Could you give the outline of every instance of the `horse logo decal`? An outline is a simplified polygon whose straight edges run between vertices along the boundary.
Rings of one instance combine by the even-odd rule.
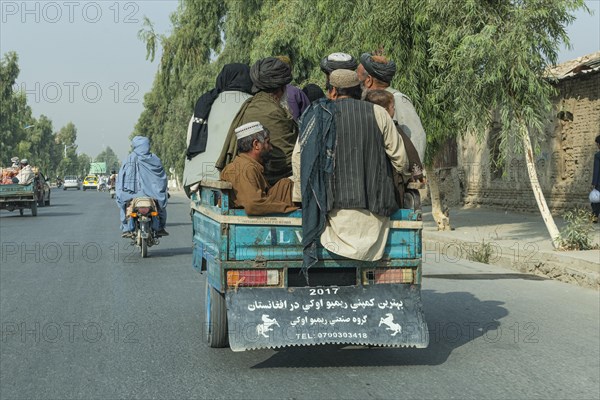
[[[268,315],[263,314],[262,317],[262,323],[257,325],[256,329],[257,333],[257,334],[261,335],[266,338],[268,338],[269,337],[267,333],[274,330],[270,327],[274,325],[275,325],[279,327],[280,326],[276,319],[275,318],[271,319]]]
[[[394,317],[391,313],[387,313],[385,317],[382,317],[380,321],[379,326],[383,325],[382,324],[387,326],[386,330],[392,331],[391,336],[394,336],[402,331],[402,327],[397,323],[393,322]]]

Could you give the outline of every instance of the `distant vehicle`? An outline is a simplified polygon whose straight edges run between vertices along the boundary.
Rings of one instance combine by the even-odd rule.
[[[81,188],[81,183],[77,177],[78,176],[65,176],[63,186],[63,190],[67,190],[69,188],[80,190]]]
[[[38,207],[50,206],[50,192],[51,192],[49,183],[46,178],[44,174],[37,171],[35,179],[37,197]]]
[[[9,211],[19,210],[20,215],[24,215],[24,209],[30,209],[32,216],[37,216],[38,207],[50,206],[50,189],[45,176],[34,167],[34,172],[35,176],[34,181],[27,185],[15,184],[8,184],[0,185],[0,209],[5,209]]]
[[[95,175],[89,175],[84,178],[83,183],[83,190],[90,189],[96,189],[98,186],[98,177]]]

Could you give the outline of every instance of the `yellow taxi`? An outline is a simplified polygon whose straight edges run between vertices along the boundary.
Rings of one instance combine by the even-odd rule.
[[[89,175],[84,178],[83,183],[83,190],[90,189],[96,189],[98,186],[98,177],[95,175]]]

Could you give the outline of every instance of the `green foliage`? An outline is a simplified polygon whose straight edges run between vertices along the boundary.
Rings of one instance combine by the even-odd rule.
[[[19,74],[18,57],[14,51],[5,54],[0,63],[0,165],[7,164],[9,159],[14,156],[21,158],[28,158],[31,164],[37,166],[48,176],[54,176],[58,171],[63,158],[63,142],[71,145],[75,143],[76,135],[75,125],[71,124],[63,129],[57,134],[53,132],[54,128],[50,119],[42,114],[38,119],[32,116],[32,112],[27,100],[25,93],[13,89]],[[75,150],[73,147],[70,151],[74,154]]]
[[[484,239],[480,244],[466,246],[465,249],[466,257],[468,260],[487,264],[491,258],[493,254],[493,250],[492,245],[488,242],[486,243]]]
[[[139,37],[146,42],[150,57],[159,41],[163,51],[160,67],[151,92],[144,97],[144,108],[133,133],[148,136],[153,141],[153,149],[167,167],[182,171],[187,124],[197,97],[214,87],[215,78],[224,64],[234,62],[251,63],[264,56],[287,55],[292,60],[294,83],[301,86],[309,82],[324,85],[324,77],[319,68],[320,59],[330,53],[342,51],[358,57],[363,52],[381,50],[398,65],[398,71],[391,85],[410,97],[421,117],[428,139],[426,163],[430,163],[438,149],[449,139],[467,131],[485,132],[492,120],[492,110],[497,110],[502,121],[498,145],[501,155],[507,155],[523,133],[522,125],[528,127],[535,146],[549,109],[553,88],[542,76],[547,65],[555,63],[558,45],[569,42],[564,27],[573,21],[573,11],[585,7],[583,0],[482,0],[478,1],[450,0],[442,2],[435,0],[225,0],[217,2],[210,0],[180,0],[180,8],[171,16],[173,31],[168,37],[157,37],[148,20]]]
[[[593,243],[591,235],[594,230],[591,224],[592,213],[589,210],[581,208],[575,208],[575,209],[568,211],[563,214],[563,217],[567,223],[560,234],[559,241],[561,249],[566,250],[589,250],[598,247]]]
[[[115,153],[110,146],[109,146],[96,156],[95,162],[106,162],[107,172],[109,172],[112,170],[118,171],[120,165],[118,157]]]

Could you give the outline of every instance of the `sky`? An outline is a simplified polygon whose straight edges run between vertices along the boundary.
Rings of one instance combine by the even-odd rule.
[[[50,118],[56,131],[71,121],[78,129],[77,150],[94,157],[109,145],[122,160],[129,151],[129,137],[143,109],[143,96],[150,90],[158,67],[159,52],[153,63],[146,60],[145,44],[136,37],[141,26],[145,15],[154,23],[156,33],[167,34],[171,31],[170,15],[178,6],[178,0],[126,1],[107,0],[103,1],[16,1],[0,0],[0,55],[12,50],[18,52],[20,73],[15,89],[25,90],[35,118],[43,114]],[[559,63],[600,50],[600,0],[589,0],[585,2],[594,12],[593,16],[578,11],[576,22],[567,28],[573,47],[570,51],[564,47],[559,55]]]

